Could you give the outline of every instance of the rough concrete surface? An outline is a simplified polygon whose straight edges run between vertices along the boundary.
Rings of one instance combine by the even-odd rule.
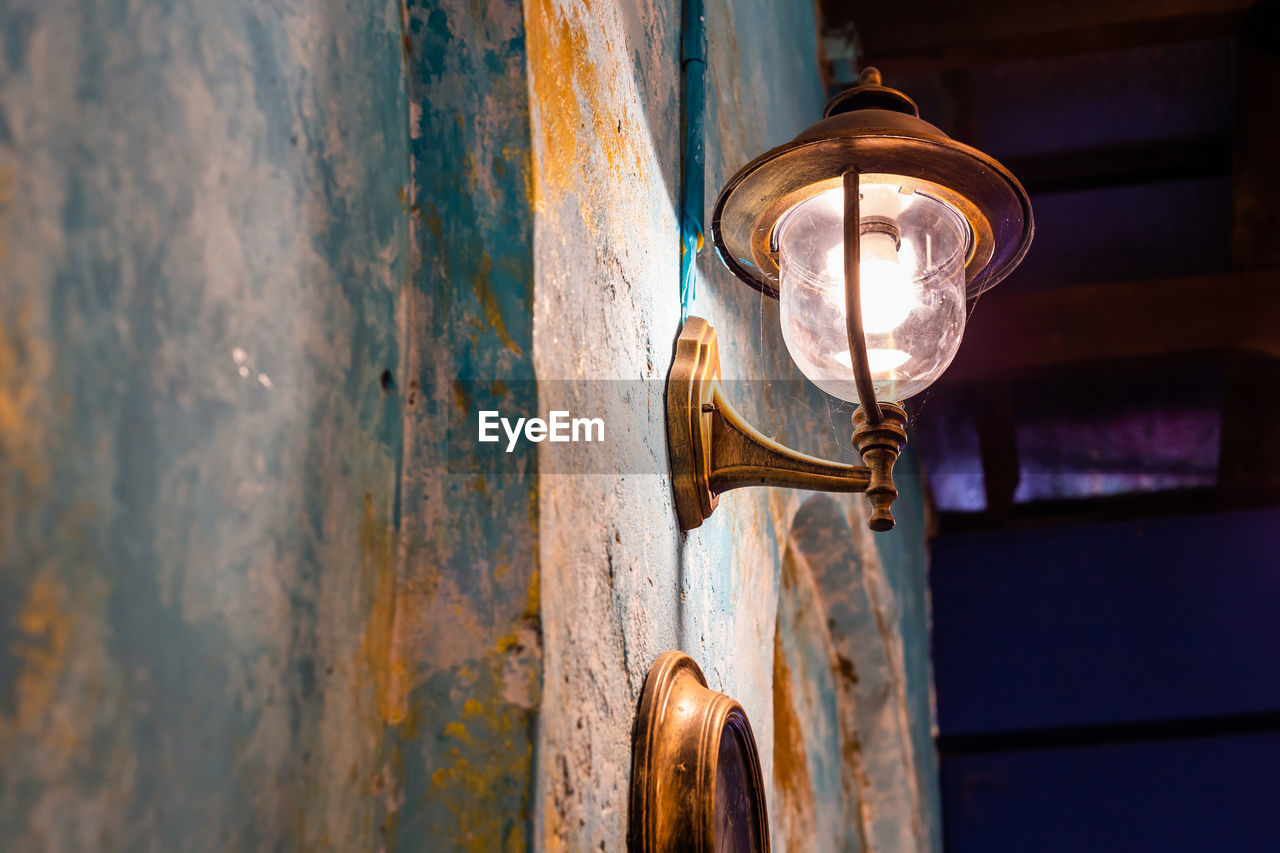
[[[245,0],[237,4],[123,0],[11,0],[0,45],[0,845],[11,850],[251,849],[618,850],[625,846],[632,720],[647,668],[661,651],[680,647],[748,711],[760,746],[777,849],[937,850],[921,498],[907,458],[898,532],[871,540],[860,500],[755,489],[725,496],[715,517],[687,536],[676,531],[662,426],[663,383],[678,329],[679,3],[539,0]],[[821,113],[813,5],[803,0],[708,2],[708,202],[740,164],[791,136]],[[719,329],[726,380],[743,380],[740,408],[765,431],[807,452],[848,459],[847,416],[795,374],[778,334],[776,306],[735,281],[706,248],[694,312]],[[478,453],[471,419],[484,407],[530,415],[580,405],[581,380],[605,382],[611,442],[586,458],[531,443],[489,458]]]
[[[728,494],[707,524],[687,535],[677,533],[667,478],[627,472],[635,460],[620,453],[611,472],[598,466],[576,469],[554,448],[545,445],[540,457],[539,532],[545,692],[538,741],[538,837],[548,850],[617,849],[626,833],[631,724],[646,670],[660,651],[680,647],[699,661],[712,686],[742,701],[757,732],[778,849],[935,850],[936,800],[930,729],[926,610],[896,605],[886,574],[923,605],[924,561],[920,495],[907,462],[900,531],[887,538],[916,537],[921,548],[900,548],[900,565],[885,564],[865,528],[860,497],[839,499],[855,522],[839,521],[853,545],[843,556],[850,583],[883,586],[875,604],[876,630],[851,629],[838,640],[862,645],[884,665],[864,677],[863,688],[880,695],[875,708],[854,720],[855,697],[837,689],[838,667],[826,625],[804,618],[779,588],[792,518],[805,496],[776,489]],[[543,1],[527,4],[535,168],[535,365],[540,379],[649,380],[630,404],[625,430],[661,435],[663,380],[679,325],[677,229],[680,7],[678,3],[591,3]],[[708,199],[746,161],[798,132],[822,112],[812,7],[802,3],[709,3],[706,13],[709,42]],[[705,278],[690,313],[708,317],[719,331],[726,380],[781,380],[731,385],[764,397],[736,401],[761,427],[807,451],[853,459],[847,444],[847,414],[833,417],[823,395],[797,382],[777,329],[776,307],[731,277],[707,249],[699,260]],[[856,723],[884,766],[845,765],[866,777],[844,801],[840,754],[858,752]],[[809,762],[775,752],[780,732],[804,736]],[[902,648],[904,632],[924,665],[906,674]],[[808,635],[825,656],[794,666]],[[929,749],[918,768],[913,749]]]

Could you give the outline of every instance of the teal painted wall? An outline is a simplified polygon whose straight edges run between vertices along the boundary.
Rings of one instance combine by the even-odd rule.
[[[686,536],[676,531],[661,428],[662,387],[678,322],[678,3],[428,0],[217,4],[11,0],[0,45],[0,831],[6,849],[619,849],[624,837],[632,716],[646,670],[660,651],[680,646],[749,710],[762,750],[778,838],[797,822],[776,775],[774,708],[788,708],[801,726],[837,713],[838,676],[816,676],[780,705],[778,650],[796,661],[819,626],[793,627],[782,573],[803,495],[769,489],[729,496],[705,528]],[[821,109],[812,5],[798,0],[709,3],[708,199],[740,164],[809,123]],[[869,540],[858,498],[837,498],[863,562],[891,593],[876,599],[898,661],[886,670],[904,698],[896,726],[859,733],[902,748],[918,792],[880,815],[935,826],[922,530],[910,520],[887,539]],[[720,329],[727,378],[772,381],[738,403],[762,425],[806,451],[852,459],[843,420],[814,389],[794,390],[774,311],[703,254],[704,283],[693,309]],[[587,464],[528,444],[496,470],[479,465],[467,422],[478,408],[543,411],[583,379],[633,382],[615,413],[620,442]],[[807,775],[811,811],[839,820],[841,766]],[[906,478],[901,513],[919,517],[920,491]]]
[[[413,240],[405,311],[408,393],[414,408],[405,418],[405,463],[400,482],[399,561],[388,665],[388,732],[397,749],[387,807],[396,811],[395,846],[406,849],[520,850],[532,845],[532,767],[541,668],[537,560],[537,457],[530,444],[508,457],[499,473],[480,470],[466,464],[476,447],[471,431],[455,429],[459,417],[479,408],[531,410],[537,403],[532,356],[533,228],[527,51],[520,3],[431,0],[405,5],[405,49],[408,73],[410,168],[407,202]]]
[[[6,4],[0,79],[0,235],[0,458],[4,487],[0,524],[0,762],[0,834],[9,849],[218,849],[233,846],[375,846],[381,836],[390,756],[368,657],[378,645],[382,577],[392,559],[404,433],[402,397],[383,388],[380,376],[404,377],[402,302],[408,270],[409,222],[400,196],[410,177],[399,10],[392,3],[105,3],[16,1]]]
[[[3,759],[0,835],[10,849],[295,847],[353,849],[437,843],[474,849],[528,844],[533,711],[538,693],[532,454],[519,475],[493,482],[449,474],[442,419],[457,402],[453,377],[529,377],[532,275],[527,96],[520,6],[339,2],[241,3],[9,3],[0,78],[0,235],[0,448],[5,480],[0,512],[0,755]]]

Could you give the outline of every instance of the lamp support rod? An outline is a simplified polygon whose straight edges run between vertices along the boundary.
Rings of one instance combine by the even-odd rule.
[[[843,230],[846,309],[846,325],[851,359],[860,406],[854,413],[852,441],[871,474],[866,493],[872,509],[869,525],[874,531],[887,531],[895,526],[891,508],[898,495],[892,476],[893,467],[907,441],[905,411],[897,404],[877,402],[867,351],[862,312],[860,265],[861,218],[860,213],[860,178],[856,168],[843,172],[844,203]]]
[[[859,400],[868,426],[879,426],[885,419],[876,397],[868,357],[863,323],[860,278],[860,180],[856,168],[843,173],[844,205],[843,230],[846,313],[846,324],[851,359]]]

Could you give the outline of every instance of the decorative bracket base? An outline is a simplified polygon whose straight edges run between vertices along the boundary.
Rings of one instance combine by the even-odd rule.
[[[888,508],[897,494],[892,481],[892,466],[906,440],[906,416],[899,407],[884,403],[885,421],[876,427],[860,428],[853,441],[870,467],[832,462],[794,451],[768,438],[745,421],[723,395],[719,381],[720,366],[716,331],[702,318],[690,317],[679,337],[667,385],[666,413],[668,445],[678,521],[682,530],[696,529],[715,511],[720,493],[748,486],[778,486],[835,492],[869,492],[873,505],[872,530],[887,530],[894,524]]]

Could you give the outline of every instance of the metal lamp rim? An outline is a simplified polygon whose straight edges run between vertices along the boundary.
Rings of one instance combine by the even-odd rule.
[[[1029,196],[1012,173],[987,153],[951,139],[920,119],[879,110],[861,110],[826,118],[790,142],[767,151],[739,170],[723,187],[712,214],[712,240],[721,259],[738,278],[768,296],[778,298],[777,264],[767,247],[780,215],[805,198],[837,185],[843,172],[852,167],[867,175],[891,176],[952,204],[966,217],[974,234],[974,252],[966,266],[967,293],[970,300],[1002,280],[1026,255],[1035,229]],[[765,192],[744,196],[740,189],[766,175]],[[737,223],[731,227],[748,228],[750,233],[725,236],[726,216]],[[824,161],[816,165],[803,162],[818,156]],[[850,118],[858,124],[848,128]]]

